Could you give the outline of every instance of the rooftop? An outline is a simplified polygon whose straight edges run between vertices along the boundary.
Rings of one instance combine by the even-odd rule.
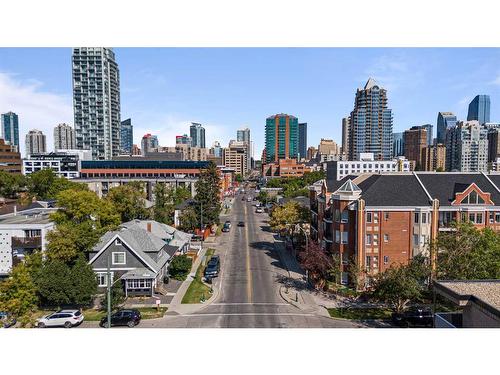
[[[500,315],[500,279],[495,280],[479,280],[451,281],[436,281],[435,284],[436,290],[442,294],[446,294],[455,304],[462,306],[466,304],[470,300],[476,301],[479,300],[497,310]]]
[[[50,214],[58,210],[55,208],[35,208],[31,209],[25,210],[15,213],[11,213],[0,216],[0,225],[17,225],[40,224],[46,224],[51,223]]]

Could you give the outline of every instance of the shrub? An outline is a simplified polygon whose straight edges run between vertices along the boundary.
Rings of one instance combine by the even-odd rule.
[[[191,269],[192,265],[192,259],[185,255],[181,255],[173,258],[170,264],[169,269],[169,273],[172,278],[182,281],[186,279]]]

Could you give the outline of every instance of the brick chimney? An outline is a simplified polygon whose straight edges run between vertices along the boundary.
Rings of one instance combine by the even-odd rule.
[[[147,231],[150,232],[151,232],[151,222],[147,222]]]

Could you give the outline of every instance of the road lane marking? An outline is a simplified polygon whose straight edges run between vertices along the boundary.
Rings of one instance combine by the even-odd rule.
[[[244,303],[239,303],[235,302],[237,303],[212,303],[211,306],[219,306],[246,305],[253,305],[272,306],[289,306],[289,304],[287,303],[262,303],[256,302],[252,303],[248,303],[242,302]]]
[[[248,279],[247,288],[247,292],[248,302],[251,303],[253,298],[252,293],[252,274],[250,268],[250,252],[249,243],[248,222],[245,226],[245,233],[246,237],[245,241],[246,247],[246,270]],[[245,217],[248,221],[247,204],[245,204],[245,210],[244,208],[245,213]]]
[[[215,316],[306,316],[311,317],[317,315],[310,313],[256,313],[195,313],[191,314],[182,314],[178,316],[189,317],[194,317]]]

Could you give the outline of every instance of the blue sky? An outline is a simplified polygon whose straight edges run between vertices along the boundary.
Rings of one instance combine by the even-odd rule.
[[[356,87],[363,87],[369,76],[373,77],[388,90],[389,106],[393,111],[395,131],[401,131],[411,126],[427,123],[435,124],[438,111],[453,111],[459,119],[466,119],[468,102],[477,94],[489,94],[491,98],[491,121],[500,121],[500,49],[440,48],[241,48],[115,48],[121,76],[121,119],[131,117],[134,125],[134,140],[136,144],[146,132],[158,134],[161,145],[174,145],[175,135],[188,132],[190,121],[202,122],[207,128],[207,145],[218,139],[225,144],[236,136],[237,128],[250,127],[255,145],[255,157],[259,159],[264,142],[264,126],[266,117],[275,113],[285,112],[297,116],[300,122],[308,122],[308,145],[317,145],[322,137],[341,141],[341,119],[352,111]],[[52,148],[52,129],[59,122],[73,123],[71,88],[71,48],[0,48],[0,112],[14,111],[20,115],[20,140],[24,147],[24,135],[32,128],[42,129],[47,136],[49,150]]]

